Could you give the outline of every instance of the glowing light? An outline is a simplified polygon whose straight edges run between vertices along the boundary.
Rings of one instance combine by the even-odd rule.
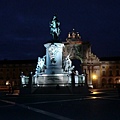
[[[9,85],[9,81],[6,81],[6,85]]]
[[[96,80],[97,79],[97,75],[93,74],[92,78],[94,79],[92,80]]]
[[[103,97],[92,97],[90,98],[95,99],[101,98]]]
[[[92,97],[92,99],[96,99],[98,97]]]
[[[93,94],[98,94],[98,92],[94,91]]]

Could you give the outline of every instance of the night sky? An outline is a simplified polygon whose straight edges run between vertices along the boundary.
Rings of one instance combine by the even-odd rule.
[[[37,59],[38,56],[42,57],[45,53],[45,49],[43,44],[52,39],[50,32],[49,23],[55,14],[58,18],[61,24],[60,26],[61,32],[60,37],[61,41],[65,41],[69,32],[74,28],[78,32],[79,32],[81,36],[83,41],[89,41],[92,45],[92,52],[99,57],[112,56],[120,56],[120,0],[0,0],[0,60],[7,59]]]

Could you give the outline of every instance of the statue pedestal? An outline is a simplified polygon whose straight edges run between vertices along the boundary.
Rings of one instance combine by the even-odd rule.
[[[48,43],[43,45],[46,47],[46,67],[45,74],[63,74],[62,63],[62,52],[64,44],[62,43]]]
[[[38,77],[34,76],[33,79],[34,82],[36,78],[37,81],[35,82],[38,82],[33,84],[38,84],[38,85],[43,87],[47,86],[51,87],[49,86],[56,86],[57,85],[62,86],[66,86],[70,83],[69,78],[70,77],[66,74],[44,74],[40,75],[36,76]]]

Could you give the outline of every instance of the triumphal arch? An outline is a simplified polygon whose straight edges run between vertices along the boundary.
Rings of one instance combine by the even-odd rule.
[[[80,63],[83,63],[87,57],[89,55],[87,55],[90,51],[91,53],[90,44],[89,42],[83,42],[79,33],[75,31],[75,29],[72,30],[72,31],[68,33],[68,37],[66,38],[66,42],[63,42],[65,46],[63,49],[63,58],[66,58],[64,57],[69,56],[70,59],[73,60],[75,59],[80,61]],[[80,67],[81,65],[82,64],[77,65]]]
[[[80,67],[81,71],[82,72],[86,72],[87,76],[87,82],[88,86],[91,86],[89,87],[93,86],[92,77],[93,73],[97,74],[97,75],[99,79],[98,67],[100,66],[98,65],[99,61],[98,57],[91,52],[91,44],[89,42],[85,41],[83,41],[79,33],[75,31],[75,29],[72,30],[72,31],[68,33],[68,37],[66,38],[66,42],[63,42],[65,46],[63,50],[63,58],[67,56],[68,55],[71,60],[77,60],[81,62],[77,63],[78,70]]]

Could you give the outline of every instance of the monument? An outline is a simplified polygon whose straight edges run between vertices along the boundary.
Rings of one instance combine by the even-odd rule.
[[[80,76],[76,70],[76,74],[74,70],[74,65],[72,65],[72,62],[70,58],[70,53],[66,56],[63,57],[63,47],[65,47],[63,43],[61,42],[59,38],[60,32],[60,27],[59,29],[60,23],[55,15],[50,24],[50,35],[51,33],[53,37],[51,41],[43,45],[46,49],[46,55],[45,55],[42,57],[38,57],[38,60],[36,68],[35,74],[32,75],[32,80],[30,83],[35,87],[49,87],[60,86],[64,87],[66,86],[70,86],[72,85],[73,71],[74,71],[74,80],[75,85],[73,86],[77,86],[82,83],[85,83],[85,75],[83,74],[81,75]],[[26,80],[29,81],[28,78],[30,77],[22,75],[21,76],[22,86],[24,86],[26,82],[25,82]],[[72,74],[72,78],[71,76]]]

